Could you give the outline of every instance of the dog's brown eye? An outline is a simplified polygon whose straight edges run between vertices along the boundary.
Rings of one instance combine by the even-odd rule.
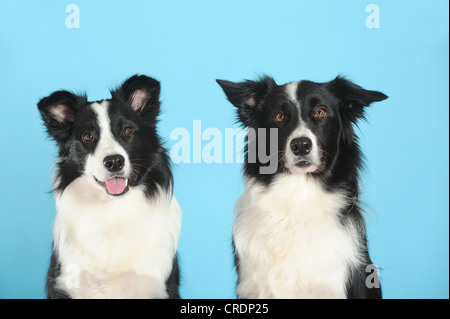
[[[281,112],[280,112],[276,114],[275,119],[278,123],[280,123],[284,121],[285,119],[285,115]]]
[[[322,118],[326,117],[327,113],[323,108],[320,108],[316,109],[314,116],[317,118]]]
[[[94,136],[92,133],[93,132],[88,131],[84,133],[82,139],[84,142],[88,142],[92,140],[93,140]]]
[[[129,127],[125,127],[123,130],[123,132],[125,135],[129,135],[132,131],[133,130]]]

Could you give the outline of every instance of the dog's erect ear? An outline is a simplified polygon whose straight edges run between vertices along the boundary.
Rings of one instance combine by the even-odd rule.
[[[254,120],[256,115],[262,111],[261,107],[264,100],[268,97],[270,93],[276,85],[275,81],[270,77],[266,76],[257,81],[247,81],[238,83],[222,80],[216,80],[217,82],[222,88],[230,102],[238,108],[238,116],[240,121],[246,126],[254,127]]]
[[[121,103],[128,104],[132,110],[139,114],[143,114],[149,111],[158,115],[160,103],[159,101],[160,91],[160,83],[155,79],[142,75],[134,75],[128,79],[116,90],[111,92],[113,99],[118,99]]]
[[[49,96],[41,99],[37,106],[39,110],[48,132],[57,142],[63,142],[70,134],[71,128],[76,115],[76,111],[88,102],[86,96],[80,96],[67,91],[56,91]]]
[[[366,90],[361,87],[342,77],[339,76],[327,84],[328,89],[340,100],[345,112],[353,122],[360,118],[364,118],[364,107],[368,107],[371,103],[384,100],[389,97],[381,92]]]

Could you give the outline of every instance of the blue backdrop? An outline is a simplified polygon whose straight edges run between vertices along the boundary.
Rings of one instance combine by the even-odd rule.
[[[46,136],[36,105],[39,99],[58,89],[86,91],[90,101],[109,97],[108,88],[113,88],[134,72],[154,76],[162,82],[163,113],[159,129],[169,148],[176,143],[169,138],[174,127],[186,128],[192,134],[193,120],[201,120],[202,129],[236,127],[233,108],[214,79],[221,78],[236,81],[253,78],[262,73],[270,74],[280,83],[304,79],[327,82],[340,73],[366,88],[382,91],[391,97],[387,100],[373,105],[368,111],[368,122],[360,125],[361,144],[367,158],[367,169],[363,177],[363,198],[367,212],[369,245],[374,262],[381,267],[381,278],[386,298],[449,298],[449,2],[445,0],[423,1],[296,1],[202,0],[174,1],[93,1],[83,0],[31,1],[2,1],[0,5],[0,104],[2,115],[0,205],[0,298],[42,298],[52,242],[52,223],[56,214],[51,190],[51,171],[57,148]],[[175,193],[183,209],[183,223],[179,249],[182,273],[181,295],[185,298],[233,298],[235,281],[231,244],[232,212],[234,203],[243,189],[240,163],[181,163],[174,166]]]

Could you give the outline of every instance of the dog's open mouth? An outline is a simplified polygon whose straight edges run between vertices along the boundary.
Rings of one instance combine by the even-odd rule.
[[[125,194],[129,189],[128,184],[128,179],[123,177],[114,177],[107,180],[103,182],[94,177],[98,184],[105,188],[106,188],[106,190],[109,195],[118,196]]]

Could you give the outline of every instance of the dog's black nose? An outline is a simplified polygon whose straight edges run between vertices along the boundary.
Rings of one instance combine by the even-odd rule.
[[[115,172],[119,171],[124,167],[125,161],[124,157],[120,155],[113,155],[105,157],[103,163],[106,169],[111,172]]]
[[[291,141],[290,146],[291,149],[294,154],[295,155],[299,156],[303,156],[307,155],[311,152],[312,148],[312,142],[309,138],[305,137],[299,137],[301,138],[296,138]]]

